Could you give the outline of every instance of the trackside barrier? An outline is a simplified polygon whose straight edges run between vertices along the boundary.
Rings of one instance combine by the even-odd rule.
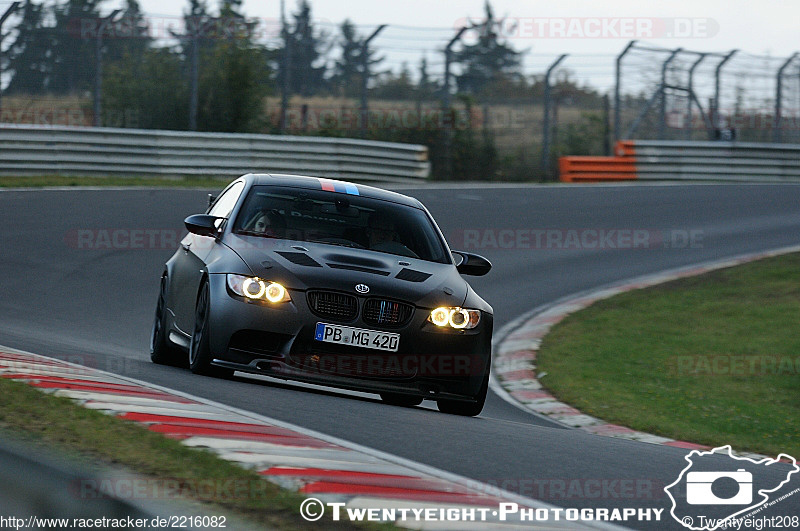
[[[234,177],[249,172],[288,173],[366,181],[398,182],[429,178],[430,172],[427,147],[419,145],[335,138],[286,136],[250,134],[207,133],[105,128],[81,128],[52,126],[2,125],[0,129],[0,175],[75,175],[156,176],[167,177],[200,176]]]
[[[694,180],[775,181],[800,179],[800,145],[735,142],[704,142],[627,140],[618,142],[615,146],[615,157],[595,157],[569,156],[559,158],[560,180],[564,182],[579,182],[633,180]]]
[[[560,157],[559,162],[559,172],[561,180],[567,182],[592,182],[626,180],[636,179],[636,172],[635,157],[604,157],[582,156],[573,156],[571,157]]]

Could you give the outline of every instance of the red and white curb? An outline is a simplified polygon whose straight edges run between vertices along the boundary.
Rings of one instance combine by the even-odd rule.
[[[534,309],[503,328],[498,334],[501,338],[495,346],[491,386],[496,393],[507,401],[529,412],[545,417],[566,427],[575,428],[594,434],[688,449],[708,450],[710,447],[637,431],[624,426],[612,424],[586,414],[569,405],[558,400],[543,387],[537,377],[536,358],[543,338],[553,326],[570,314],[586,308],[596,302],[629,291],[650,287],[677,279],[689,277],[762,259],[796,252],[800,252],[800,244],[764,252],[741,255],[733,258],[686,267],[635,278],[612,286],[563,298],[552,305]],[[762,459],[767,456],[750,453],[737,453],[743,457]]]
[[[397,526],[416,529],[531,529],[537,526],[511,518],[501,522],[496,512],[500,503],[513,502],[524,508],[549,509],[553,506],[418,463],[273,419],[151,384],[62,361],[0,346],[0,377],[24,382],[45,392],[75,400],[87,408],[98,410],[145,426],[150,430],[180,441],[187,446],[206,449],[225,459],[254,470],[271,482],[324,502],[345,502],[348,508],[381,509],[385,508],[434,509],[438,510],[488,508],[486,521],[394,521]],[[547,528],[574,528],[576,522],[550,520],[541,524]],[[581,527],[620,529],[603,523],[581,522]]]

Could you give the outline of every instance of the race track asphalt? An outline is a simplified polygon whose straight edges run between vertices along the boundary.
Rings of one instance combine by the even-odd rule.
[[[183,234],[183,217],[203,211],[207,190],[113,190],[0,191],[0,343],[154,383],[303,426],[564,507],[661,507],[668,522],[638,524],[634,527],[683,529],[668,516],[670,500],[662,491],[684,468],[686,450],[596,436],[563,428],[519,410],[491,393],[480,418],[463,418],[442,414],[428,407],[404,408],[383,405],[376,396],[241,377],[228,381],[192,375],[189,371],[150,364],[147,345],[161,270]],[[425,187],[399,190],[420,199],[433,214],[451,244],[487,256],[495,265],[489,276],[469,279],[471,284],[495,309],[495,331],[529,309],[574,293],[643,274],[800,242],[800,184],[678,184],[672,185]],[[776,514],[800,514],[800,495],[780,503]],[[579,488],[590,480],[600,480],[608,487],[598,495]],[[618,231],[638,231],[638,249]],[[102,242],[102,230],[112,238],[115,230],[122,230],[108,248]],[[142,239],[143,248],[129,248],[131,235]],[[625,492],[619,486],[634,484],[639,492]],[[571,494],[559,492],[564,485],[578,489]]]

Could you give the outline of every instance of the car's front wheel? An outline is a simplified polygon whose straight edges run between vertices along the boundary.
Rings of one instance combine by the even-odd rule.
[[[166,365],[180,366],[185,358],[181,354],[178,349],[167,340],[166,313],[167,276],[163,275],[161,280],[160,291],[155,313],[153,326],[151,334],[150,355],[151,359],[154,363]]]
[[[467,402],[452,400],[448,400],[442,399],[437,401],[437,407],[439,412],[464,416],[476,416],[480,414],[484,406],[487,395],[491,361],[487,360],[484,378],[482,384],[474,402]]]
[[[189,351],[189,367],[193,373],[221,377],[229,377],[233,374],[232,370],[216,367],[211,364],[212,358],[209,339],[210,293],[208,280],[204,280],[198,295],[195,311],[195,323]]]

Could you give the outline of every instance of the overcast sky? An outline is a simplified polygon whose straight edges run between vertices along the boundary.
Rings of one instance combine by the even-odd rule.
[[[633,36],[669,47],[679,46],[704,51],[718,51],[737,48],[756,54],[788,55],[800,48],[800,2],[793,0],[649,0],[564,0],[560,1],[494,0],[492,4],[496,14],[518,22],[518,34],[510,36],[520,48],[531,48],[533,53],[556,55],[563,52],[582,53],[615,53]],[[468,17],[478,20],[484,16],[484,0],[408,0],[391,2],[383,0],[311,0],[313,18],[337,24],[348,17],[359,25],[390,24],[408,26],[454,28],[465,22]],[[280,2],[276,0],[244,0],[244,11],[250,16],[276,20],[280,14]],[[184,0],[140,0],[143,9],[148,13],[166,15],[180,15],[188,2]],[[287,11],[294,11],[297,5],[296,0],[286,0]],[[673,23],[675,31],[672,36],[666,35]],[[574,19],[597,19],[599,23],[592,20],[575,21]]]

